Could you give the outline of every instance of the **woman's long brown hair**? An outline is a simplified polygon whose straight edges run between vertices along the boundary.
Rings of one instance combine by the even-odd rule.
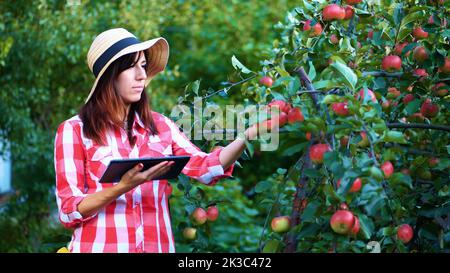
[[[123,123],[121,119],[126,113],[126,104],[114,87],[114,81],[122,71],[134,66],[142,53],[142,51],[124,55],[112,63],[101,77],[92,96],[86,104],[82,106],[78,114],[83,123],[83,132],[86,137],[91,139],[96,143],[102,145],[106,145],[105,133],[107,129],[112,129],[122,127]],[[149,100],[145,88],[141,95],[141,99],[137,102],[131,104],[127,118],[128,130],[127,134],[131,146],[135,145],[135,139],[132,138],[131,131],[136,112],[145,126],[149,129],[153,136],[158,133],[152,117]],[[145,51],[143,51],[147,60],[149,59]]]

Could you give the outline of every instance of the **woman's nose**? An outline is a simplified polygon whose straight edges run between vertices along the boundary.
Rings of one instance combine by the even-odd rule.
[[[145,68],[141,67],[139,67],[137,73],[136,77],[137,77],[138,80],[146,79],[147,77],[147,72]]]

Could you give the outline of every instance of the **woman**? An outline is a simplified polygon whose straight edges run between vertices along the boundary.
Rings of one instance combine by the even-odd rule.
[[[171,226],[168,203],[171,188],[167,180],[151,180],[170,170],[171,163],[165,161],[143,172],[140,163],[127,172],[118,183],[99,183],[98,181],[112,159],[148,157],[159,157],[171,155],[188,155],[192,157],[182,172],[208,185],[213,185],[220,179],[231,175],[235,161],[239,158],[245,147],[245,140],[237,139],[225,147],[208,154],[201,151],[191,143],[170,119],[150,110],[148,97],[145,91],[145,87],[155,75],[164,70],[168,60],[169,48],[167,41],[162,37],[142,42],[124,28],[106,30],[96,37],[89,50],[87,59],[90,70],[94,73],[96,79],[84,105],[77,115],[61,123],[56,133],[55,142],[56,195],[60,220],[65,227],[74,229],[69,248],[70,252],[175,252],[175,247]],[[252,129],[245,132],[247,138],[255,137],[256,131]]]

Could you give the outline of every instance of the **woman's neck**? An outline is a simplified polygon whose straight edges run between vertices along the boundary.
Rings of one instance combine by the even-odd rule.
[[[122,121],[126,122],[127,121],[130,108],[130,106],[131,105],[127,104],[125,110],[125,115],[122,119]]]

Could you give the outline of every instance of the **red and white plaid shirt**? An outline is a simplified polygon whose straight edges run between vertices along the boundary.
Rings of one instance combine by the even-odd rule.
[[[153,112],[153,118],[159,133],[152,137],[136,113],[132,129],[132,135],[136,137],[136,145],[132,148],[127,139],[126,131],[122,128],[108,131],[107,136],[108,145],[104,146],[97,145],[83,135],[82,122],[79,116],[75,116],[61,123],[56,133],[55,142],[54,158],[56,177],[56,196],[60,220],[66,228],[75,228],[68,248],[72,252],[175,252],[175,248],[168,205],[168,198],[171,192],[171,187],[167,180],[155,180],[146,182],[119,197],[114,201],[90,217],[83,217],[77,209],[78,204],[88,195],[100,191],[104,188],[113,186],[113,183],[102,183],[98,182],[110,161],[114,159],[146,157],[157,157],[173,155],[190,155],[191,159],[182,171],[186,175],[196,179],[205,184],[212,185],[222,178],[231,176],[234,165],[224,172],[219,160],[220,149],[208,154],[201,151],[193,145],[172,121],[159,113]]]

